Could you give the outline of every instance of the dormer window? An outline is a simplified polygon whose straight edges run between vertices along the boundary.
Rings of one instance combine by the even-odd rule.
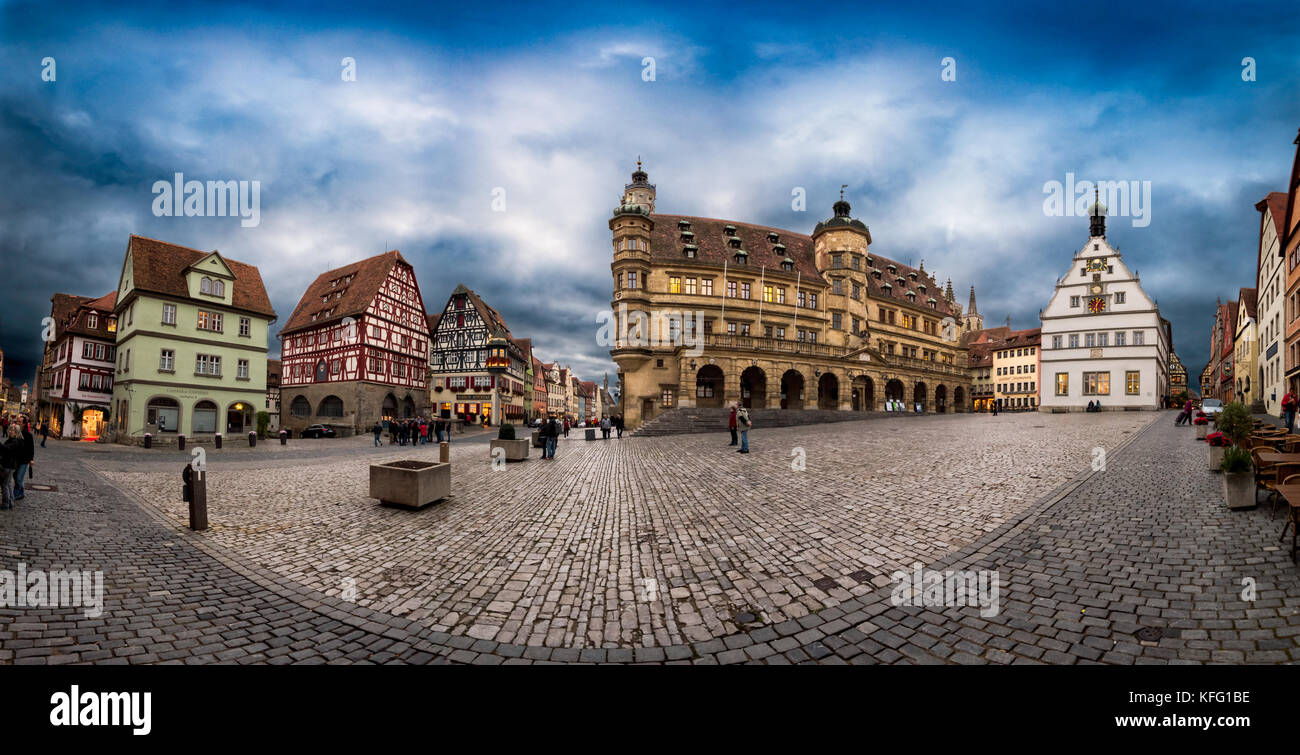
[[[873,270],[872,275],[878,280],[882,279],[882,272],[879,270]]]
[[[682,219],[678,221],[678,225],[679,229],[685,230],[690,228],[690,221]]]
[[[680,236],[680,240],[687,242],[693,242],[694,238],[694,232],[687,230],[683,230]]]
[[[205,276],[200,280],[200,293],[218,296],[224,296],[224,281],[211,279]]]
[[[886,281],[880,287],[888,293],[892,288],[892,284]]]
[[[90,313],[87,317],[87,328],[92,329],[98,329],[98,315],[94,313]]]
[[[686,244],[683,248],[683,255],[687,258],[693,259],[697,257],[698,247],[694,244]]]
[[[913,271],[909,273],[909,276],[912,281],[916,281],[918,277],[916,272],[914,271]]]
[[[868,268],[874,268],[874,259],[870,256],[866,256],[866,263]]]
[[[779,237],[777,233],[773,232],[768,232],[767,237],[768,241],[772,243],[776,243],[779,241]]]
[[[742,265],[747,263],[748,253],[742,249],[738,249],[734,256],[736,263]]]
[[[888,271],[892,274],[897,274],[897,267],[891,264],[887,267]]]
[[[915,292],[908,292],[906,295],[909,300],[910,301],[914,303],[915,301],[916,296]]]
[[[788,271],[793,271],[794,267],[794,262],[791,258],[787,257],[782,261],[781,266],[783,270]]]
[[[736,227],[730,224],[724,225],[724,234],[728,236],[734,236],[736,232]]]
[[[774,253],[779,254],[784,254],[786,250],[785,244],[780,243],[776,243],[773,248]]]
[[[927,289],[926,285],[922,283],[918,285],[918,288],[921,293],[926,293]]]
[[[728,241],[729,245],[733,248],[739,249],[741,246],[741,239],[733,236]]]
[[[897,276],[895,279],[898,284],[902,286],[906,286],[906,279],[901,276]]]

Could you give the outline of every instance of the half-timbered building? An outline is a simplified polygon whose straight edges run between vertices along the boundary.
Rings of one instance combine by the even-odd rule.
[[[375,422],[430,414],[427,383],[428,349],[428,323],[414,270],[399,252],[395,250],[323,273],[308,288],[281,333],[281,426],[296,432],[312,424],[327,424],[343,434],[370,429]]]
[[[472,290],[461,284],[452,293],[436,320],[430,315],[430,364],[433,399],[441,416],[458,418],[470,423],[523,422],[529,412],[525,405],[525,382],[528,378],[525,349],[510,334],[509,329],[499,312],[489,306]]]

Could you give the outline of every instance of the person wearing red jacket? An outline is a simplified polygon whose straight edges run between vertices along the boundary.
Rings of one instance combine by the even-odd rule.
[[[729,417],[728,426],[731,436],[731,441],[730,446],[734,446],[738,445],[738,429],[737,406],[733,405],[730,409],[730,413]]]

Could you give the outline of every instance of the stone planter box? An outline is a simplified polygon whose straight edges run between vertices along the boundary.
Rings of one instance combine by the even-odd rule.
[[[1253,508],[1256,504],[1256,486],[1253,471],[1224,473],[1223,478],[1225,505],[1230,509]]]
[[[545,448],[545,443],[540,434],[540,430],[534,430],[531,435],[532,441],[532,447],[537,448]]]
[[[491,456],[496,459],[496,449],[500,448],[504,450],[506,462],[527,460],[529,452],[530,441],[525,439],[506,440],[498,439],[490,440]]]
[[[1208,446],[1208,463],[1210,471],[1215,472],[1220,472],[1224,455],[1225,447],[1215,446]]]
[[[596,440],[596,430],[593,428],[585,428],[585,441],[592,441]]]
[[[400,460],[381,464],[371,464],[369,489],[370,497],[379,499],[382,503],[416,509],[450,496],[451,464],[413,460]]]
[[[1199,440],[1204,440],[1208,432],[1209,424],[1202,424],[1198,425],[1195,425],[1196,431],[1196,438]]]

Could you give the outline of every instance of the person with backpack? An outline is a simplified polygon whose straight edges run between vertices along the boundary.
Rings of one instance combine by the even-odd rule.
[[[749,454],[748,433],[752,427],[752,423],[749,416],[748,410],[742,406],[738,406],[737,409],[736,419],[740,435],[740,448],[737,453]]]
[[[738,409],[737,405],[733,405],[730,410],[728,422],[728,427],[730,432],[731,438],[730,446],[736,446],[738,443]]]
[[[381,443],[382,425],[377,420],[372,429],[374,447],[381,447]]]

